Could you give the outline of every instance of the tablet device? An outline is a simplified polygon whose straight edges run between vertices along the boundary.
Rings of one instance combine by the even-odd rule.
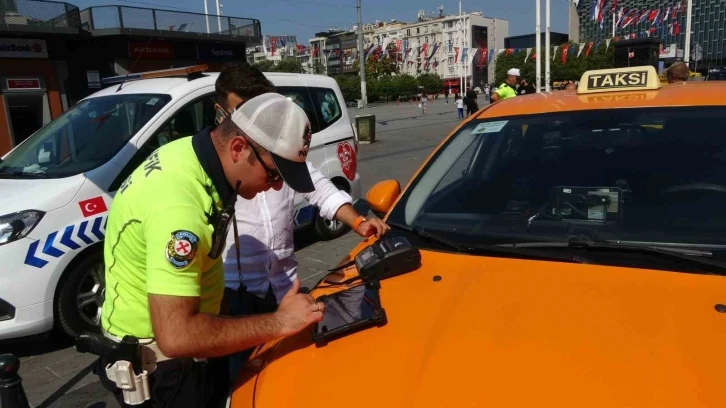
[[[365,283],[334,294],[319,297],[316,301],[324,303],[325,309],[322,321],[313,325],[313,340],[319,347],[330,341],[373,326],[383,326],[387,321],[385,311],[381,305],[379,293],[380,286],[377,282]]]

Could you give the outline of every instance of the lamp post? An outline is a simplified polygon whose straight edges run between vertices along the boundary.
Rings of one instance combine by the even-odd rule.
[[[692,8],[693,4],[692,0],[688,0],[687,3],[686,28],[685,36],[684,53],[684,61],[690,70],[690,66],[691,40],[691,26]],[[696,68],[694,65],[694,69]]]
[[[545,0],[545,20],[546,25],[545,38],[545,51],[546,55],[545,68],[545,91],[548,92],[550,91],[550,79],[551,81],[550,72],[550,0]]]
[[[367,101],[366,83],[365,66],[365,57],[364,52],[362,18],[361,4],[361,0],[357,0],[358,33],[358,43],[359,65],[359,72],[361,83],[361,95],[362,101],[361,106],[362,108],[366,107]]]
[[[205,15],[206,29],[208,35],[210,33],[209,24],[209,15],[208,9],[207,0],[204,0],[204,11]]]
[[[220,4],[219,0],[215,0],[216,2],[216,8],[218,27],[218,33],[221,33],[221,19],[220,14],[221,16]]]
[[[535,0],[536,4],[536,46],[535,53],[536,75],[536,90],[538,94],[541,90],[541,29],[540,25],[541,21],[541,0]]]

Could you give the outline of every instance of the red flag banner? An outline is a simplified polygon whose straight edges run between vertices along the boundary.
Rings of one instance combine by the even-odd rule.
[[[505,50],[505,56],[511,55],[514,51],[513,49],[509,48]]]
[[[585,51],[585,55],[588,56],[592,49],[594,44],[593,42],[589,42],[586,47]]]
[[[568,44],[565,44],[561,45],[561,60],[563,65],[567,64],[566,63],[568,53],[569,49],[569,45]]]
[[[487,49],[485,48],[480,48],[479,59],[479,63],[477,64],[481,66],[486,65],[487,57]]]
[[[455,61],[453,62],[458,63],[459,55],[459,47],[454,47],[455,53]]]

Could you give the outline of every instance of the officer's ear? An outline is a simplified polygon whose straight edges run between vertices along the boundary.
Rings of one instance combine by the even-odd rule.
[[[234,163],[238,163],[243,160],[247,160],[251,154],[250,143],[241,131],[237,130],[232,135],[229,140],[228,144],[228,148],[231,158]]]

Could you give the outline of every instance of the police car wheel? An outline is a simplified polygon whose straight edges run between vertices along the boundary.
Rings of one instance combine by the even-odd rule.
[[[87,256],[68,271],[61,282],[61,286],[56,297],[57,325],[59,330],[71,337],[76,337],[84,332],[100,333],[101,308],[103,304],[105,292],[105,275],[102,251],[96,251]]]
[[[316,234],[321,240],[332,240],[342,236],[351,229],[338,220],[331,221],[319,215],[316,216],[314,226]],[[348,190],[339,182],[334,182],[334,183],[339,190]]]

